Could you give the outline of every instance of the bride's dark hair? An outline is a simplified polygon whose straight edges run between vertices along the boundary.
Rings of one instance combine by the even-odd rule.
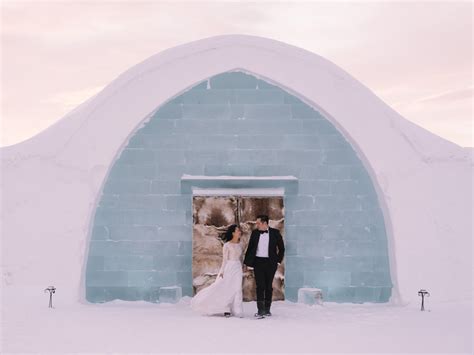
[[[239,226],[235,224],[232,224],[227,230],[223,236],[223,238],[224,242],[228,242],[228,241],[232,240],[234,231],[238,228],[239,228]]]

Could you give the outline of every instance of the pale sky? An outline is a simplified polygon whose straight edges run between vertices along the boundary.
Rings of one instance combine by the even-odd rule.
[[[226,34],[247,34],[271,38],[307,49],[333,62],[367,86],[384,101],[406,118],[436,134],[462,146],[473,146],[472,106],[473,102],[473,49],[472,34],[473,2],[435,1],[312,2],[226,1],[213,2],[113,1],[1,1],[1,125],[0,146],[13,145],[34,136],[58,120],[75,107],[99,91],[126,70],[162,50],[202,38]]]

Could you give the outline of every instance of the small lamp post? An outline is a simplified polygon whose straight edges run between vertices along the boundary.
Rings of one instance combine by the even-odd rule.
[[[54,286],[50,286],[43,291],[46,292],[44,293],[49,292],[50,296],[49,303],[49,308],[53,308],[52,303],[52,296],[54,292],[55,294],[56,288]]]
[[[424,298],[425,296],[429,297],[430,295],[431,294],[427,291],[423,289],[421,289],[420,291],[419,289],[418,295],[422,297],[421,310],[422,311],[426,310],[424,308]]]

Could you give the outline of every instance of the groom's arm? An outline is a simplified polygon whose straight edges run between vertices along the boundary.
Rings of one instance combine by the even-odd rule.
[[[283,239],[279,231],[277,229],[278,235],[277,233],[277,238],[278,256],[278,261],[279,265],[282,261],[284,256],[285,249]]]
[[[254,244],[255,243],[254,232],[252,232],[251,236],[250,236],[248,245],[245,256],[244,260],[244,264],[250,267],[252,266],[245,263],[248,262],[248,258],[249,260],[251,250],[253,250]]]

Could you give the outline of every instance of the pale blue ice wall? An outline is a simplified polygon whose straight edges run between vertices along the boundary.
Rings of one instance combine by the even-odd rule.
[[[202,175],[239,175],[252,176],[294,175],[299,179],[297,195],[285,196],[286,228],[286,298],[296,301],[298,287],[322,287],[325,300],[340,302],[386,302],[390,298],[392,285],[390,277],[386,234],[383,217],[372,182],[360,159],[350,145],[331,123],[315,110],[281,89],[244,73],[232,72],[215,76],[159,108],[145,126],[136,132],[115,163],[105,184],[93,224],[86,275],[86,299],[94,303],[115,299],[156,301],[159,286],[181,285],[184,295],[192,295],[191,265],[192,261],[192,229],[191,196],[181,194],[180,178],[183,174]]]

